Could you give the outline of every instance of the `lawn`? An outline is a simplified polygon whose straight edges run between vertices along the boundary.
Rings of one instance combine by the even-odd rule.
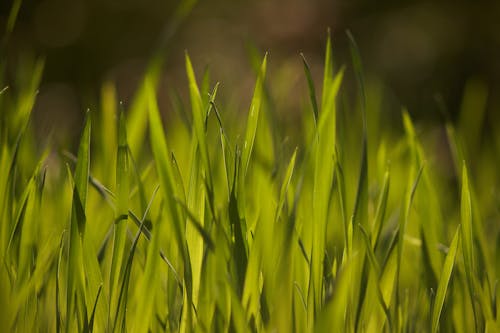
[[[491,123],[485,140],[471,137],[484,129],[485,87],[472,85],[465,92],[458,120],[452,120],[444,107],[438,136],[412,120],[411,111],[402,107],[398,121],[387,120],[382,109],[380,89],[364,76],[362,54],[349,32],[351,62],[334,66],[331,37],[326,38],[322,85],[315,84],[306,57],[296,54],[303,67],[304,91],[288,92],[304,95],[299,124],[282,121],[286,114],[274,110],[270,86],[277,84],[266,70],[273,57],[262,53],[256,66],[253,96],[245,114],[234,114],[216,97],[219,89],[232,90],[211,80],[209,71],[197,72],[186,52],[185,70],[188,81],[189,101],[167,117],[158,106],[158,77],[160,70],[154,61],[145,74],[130,106],[119,102],[113,82],[102,85],[99,108],[87,111],[76,148],[39,143],[32,114],[44,66],[42,57],[17,69],[15,84],[0,77],[0,325],[6,331],[30,332],[121,331],[142,332],[178,331],[376,332],[500,332],[497,283],[500,272],[500,173],[500,123]],[[348,74],[356,80],[356,96],[349,95],[343,85]]]

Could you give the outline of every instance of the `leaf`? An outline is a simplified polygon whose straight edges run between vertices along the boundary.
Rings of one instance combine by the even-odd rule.
[[[446,257],[441,275],[439,282],[437,291],[436,296],[434,302],[432,316],[432,332],[437,332],[439,327],[439,322],[445,298],[451,276],[454,266],[456,254],[460,237],[460,225],[454,236]]]
[[[207,116],[200,93],[196,80],[193,68],[188,54],[186,52],[185,56],[186,68],[189,84],[190,100],[191,102],[193,119],[194,129],[202,159],[203,166],[205,170],[205,176],[208,182],[209,189],[212,189],[212,177],[205,130],[205,120]],[[215,98],[216,90],[214,90],[213,98]],[[208,104],[208,108],[210,108],[212,104]]]
[[[308,85],[309,95],[313,111],[313,115],[314,117],[315,123],[317,123],[319,115],[318,104],[317,106],[315,87],[314,89],[314,84],[310,70],[309,66],[307,62],[303,53],[300,53],[302,60],[307,81]]]
[[[110,279],[110,305],[111,317],[115,313],[117,305],[117,301],[115,293],[118,287],[118,282],[121,275],[123,264],[123,259],[126,242],[126,237],[128,214],[129,186],[129,165],[126,126],[124,115],[122,111],[120,114],[118,130],[118,143],[116,163],[116,178],[117,206],[114,227],[114,235],[113,250],[111,262]]]
[[[281,187],[280,192],[280,194],[275,216],[276,216],[275,221],[279,220],[280,214],[281,216],[281,211],[284,205],[288,188],[290,184],[294,169],[297,152],[296,148],[289,163],[287,169],[285,173],[284,180]]]
[[[266,73],[267,63],[267,52],[262,62],[255,86],[254,92],[249,111],[247,120],[247,124],[243,146],[241,156],[241,164],[242,168],[241,175],[244,178],[247,172],[249,164],[256,133],[259,116],[260,111],[263,99],[263,91],[264,81]]]
[[[73,314],[76,298],[76,309],[79,314],[80,318],[84,318],[83,327],[88,327],[87,320],[85,298],[85,282],[82,244],[85,231],[86,216],[85,215],[85,207],[88,185],[90,162],[90,143],[91,121],[90,114],[87,112],[83,133],[80,142],[77,159],[74,181],[72,207],[70,226],[69,251],[67,281],[67,292],[66,331],[71,330]]]
[[[371,242],[373,249],[375,249],[379,240],[380,232],[381,232],[387,206],[388,196],[390,185],[390,174],[388,170],[384,174],[384,179],[380,195],[374,220],[372,238]]]

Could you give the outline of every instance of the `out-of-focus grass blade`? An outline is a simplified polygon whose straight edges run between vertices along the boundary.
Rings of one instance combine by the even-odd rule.
[[[77,162],[75,171],[72,208],[70,227],[70,231],[67,282],[67,295],[66,328],[67,332],[71,330],[73,319],[72,321],[76,296],[76,309],[79,314],[80,320],[86,321],[82,326],[87,327],[86,309],[85,300],[85,282],[83,258],[82,248],[83,238],[85,231],[85,225],[86,221],[85,212],[85,207],[88,185],[90,162],[90,143],[91,121],[90,114],[87,112],[83,133],[80,142],[77,158]]]
[[[97,306],[102,289],[102,285],[100,285],[96,296],[93,308],[91,315],[89,319],[89,332],[93,332],[95,315],[96,313]]]
[[[200,222],[196,217],[193,212],[191,212],[187,206],[186,207],[185,203],[180,200],[176,200],[178,204],[182,207],[186,214],[188,218],[188,219],[193,225],[199,234],[203,239],[207,245],[210,250],[214,250],[215,244],[212,239],[210,235],[204,228]]]
[[[89,175],[90,169],[90,144],[91,122],[91,118],[90,113],[87,113],[86,117],[84,130],[81,139],[77,157],[77,161],[74,180],[75,182],[75,186],[78,192],[81,202],[83,208],[85,208],[87,196]],[[83,229],[79,229],[80,232],[83,233]]]
[[[155,159],[157,172],[160,180],[160,187],[167,206],[168,217],[173,225],[174,236],[184,267],[184,276],[185,288],[188,305],[183,308],[187,311],[182,313],[183,318],[188,318],[186,321],[190,328],[191,322],[192,282],[192,270],[184,232],[185,226],[185,220],[184,215],[176,201],[179,197],[175,183],[174,174],[169,156],[168,148],[154,92],[150,86],[148,96],[149,116],[150,138],[153,155]],[[158,225],[157,225],[148,249],[148,259],[146,265],[146,272],[144,276],[143,288],[149,288],[157,283],[156,271],[157,260],[152,258],[159,250],[159,230],[163,230],[161,224],[165,218],[160,216]],[[153,306],[150,303],[153,296],[148,289],[149,298],[142,300],[139,306],[141,310],[137,312],[136,320],[143,321],[146,317],[148,322],[152,315]],[[141,324],[137,324],[136,329],[141,332],[148,330],[148,325]]]
[[[14,28],[15,24],[20,8],[21,8],[22,0],[17,0],[13,1],[11,9],[8,17],[6,30],[7,34],[11,34]]]
[[[358,180],[358,187],[354,206],[353,219],[354,222],[366,225],[368,204],[368,161],[367,148],[366,97],[362,64],[359,49],[353,36],[348,30],[346,33],[348,37],[350,46],[351,56],[360,94],[363,125],[362,152],[361,159],[360,172]]]
[[[60,271],[62,256],[63,256],[64,240],[65,230],[61,236],[61,238],[59,248],[59,252],[57,261],[56,270],[56,278],[55,285],[56,283],[55,298],[56,296],[55,302],[56,310],[55,308],[56,318],[56,332],[62,332],[62,317],[60,299],[60,275],[61,275]]]
[[[462,169],[462,180],[461,203],[461,217],[462,225],[463,245],[464,261],[466,269],[468,275],[472,275],[474,271],[473,238],[472,217],[472,209],[471,198],[468,179],[467,170],[465,162]]]
[[[315,123],[317,123],[319,115],[319,112],[316,98],[316,94],[314,84],[310,70],[310,68],[302,52],[300,55],[302,59],[305,73],[308,85],[310,101],[312,106]]]
[[[289,163],[287,169],[285,173],[284,181],[283,182],[280,190],[280,194],[277,208],[275,221],[279,220],[280,214],[281,216],[281,211],[285,202],[286,196],[287,191],[293,174],[297,152],[296,148]]]
[[[387,321],[390,329],[392,326],[392,321],[389,309],[384,299],[384,295],[383,295],[379,281],[383,272],[379,265],[374,252],[371,245],[369,236],[367,232],[361,224],[358,224],[358,226],[361,230],[365,247],[367,252],[368,258],[372,268],[374,271],[376,279],[376,291],[377,298],[384,312]]]
[[[358,226],[361,231],[365,245],[366,251],[371,265],[375,272],[377,277],[380,275],[381,270],[370,243],[369,237],[367,232],[361,224],[358,224]]]
[[[353,275],[357,257],[353,256],[345,265],[338,278],[335,288],[335,296],[319,315],[318,319],[314,328],[314,332],[342,332],[346,331],[346,310],[348,307],[349,300],[352,283],[351,279]]]
[[[175,198],[180,196],[176,193],[176,188],[174,178],[171,161],[170,161],[167,143],[154,92],[152,87],[150,87],[148,99],[150,135],[151,145],[155,159],[158,175],[160,179],[160,187],[165,197],[169,212],[173,218],[172,222],[174,226],[175,236],[177,243],[182,252],[184,251],[183,230],[184,226],[178,215],[178,207],[175,201]]]
[[[236,197],[236,188],[238,184],[238,178],[240,170],[239,165],[241,165],[240,160],[240,154],[238,148],[236,148],[233,185],[230,195],[228,207],[228,215],[234,239],[232,246],[232,254],[236,260],[232,260],[234,267],[234,275],[236,276],[237,286],[236,291],[240,297],[243,289],[248,261],[246,238],[246,228],[245,221],[240,218],[240,213],[238,207],[238,201]]]
[[[379,240],[379,236],[381,231],[385,215],[386,210],[389,191],[390,183],[390,174],[388,170],[387,170],[384,176],[384,180],[377,207],[373,227],[373,231],[372,235],[371,242],[373,249],[375,249]]]
[[[131,106],[129,107],[127,121],[127,125],[128,143],[134,157],[138,156],[143,147],[143,143],[145,136],[146,129],[148,118],[148,114],[147,110],[148,106],[148,95],[150,89],[156,89],[159,79],[161,67],[161,60],[156,56],[149,64],[141,84],[136,92]]]
[[[206,139],[205,126],[206,112],[204,108],[202,99],[196,80],[193,68],[188,54],[186,52],[185,56],[186,70],[188,78],[189,84],[190,99],[192,108],[193,119],[195,134],[198,142],[198,146],[201,154],[203,165],[205,169],[205,176],[208,182],[209,189],[212,189],[212,179],[209,156],[208,153],[208,147]],[[210,103],[207,107],[211,107]]]
[[[126,330],[126,315],[126,311],[128,299],[128,292],[131,271],[133,260],[135,254],[138,241],[144,227],[153,201],[159,188],[157,186],[154,190],[150,200],[145,210],[142,218],[139,222],[139,229],[134,239],[130,250],[128,256],[124,270],[118,297],[117,308],[114,320],[113,331],[115,331],[119,328],[122,331]],[[121,323],[121,327],[118,328],[118,323]]]
[[[323,85],[321,105],[321,113],[325,110],[329,93],[328,91],[331,84],[333,72],[333,65],[332,48],[331,41],[330,30],[328,30],[326,45],[326,49],[324,67],[323,81]]]
[[[348,37],[350,46],[351,56],[353,63],[354,69],[358,83],[359,87],[359,91],[361,95],[361,102],[363,103],[362,108],[365,109],[366,105],[366,97],[364,80],[363,69],[362,65],[361,58],[358,46],[351,32],[347,29],[346,33]],[[363,114],[364,118],[364,122],[366,119],[366,114]],[[362,113],[365,113],[364,109]]]
[[[114,227],[114,234],[113,251],[110,275],[110,315],[113,316],[117,305],[115,292],[118,288],[118,282],[121,275],[123,264],[123,257],[125,248],[128,214],[129,186],[129,180],[130,176],[129,171],[128,146],[127,144],[126,125],[123,111],[119,117],[117,154],[116,165],[116,180],[117,206]]]
[[[402,259],[404,239],[406,231],[406,227],[408,222],[412,204],[416,189],[422,174],[423,166],[421,166],[412,185],[410,186],[414,172],[414,165],[411,165],[409,174],[408,179],[408,184],[405,195],[404,200],[402,211],[402,215],[400,219],[398,234],[397,251],[397,258],[396,291],[396,307],[398,307],[400,300],[399,288],[400,284],[400,276]],[[400,315],[396,316],[397,321],[396,325],[400,324],[399,323]]]
[[[106,165],[101,165],[101,167],[106,168],[107,173],[105,173],[111,180],[115,170],[107,167],[115,164],[110,164],[114,161],[116,154],[117,138],[117,117],[116,88],[112,83],[107,82],[102,85],[101,92],[101,98],[100,131],[100,147],[102,155],[101,163]],[[122,109],[124,107],[120,105]]]
[[[439,282],[435,300],[434,303],[432,315],[432,333],[437,332],[439,327],[439,322],[446,294],[451,276],[453,269],[457,250],[460,237],[460,226],[456,232],[454,236],[446,257],[441,275]]]
[[[476,292],[476,285],[475,276],[476,270],[474,260],[474,252],[473,243],[474,241],[473,226],[472,204],[467,167],[464,161],[462,169],[462,179],[461,202],[460,208],[462,228],[461,227],[464,263],[468,289],[474,315],[476,329],[478,329],[478,316],[475,304]]]
[[[262,62],[255,86],[254,93],[251,103],[247,120],[247,124],[243,146],[241,156],[241,176],[244,178],[247,172],[256,132],[261,107],[263,99],[264,80],[265,78],[267,66],[267,52]]]

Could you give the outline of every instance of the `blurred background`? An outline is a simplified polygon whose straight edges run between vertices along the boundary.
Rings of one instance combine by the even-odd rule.
[[[171,91],[184,97],[187,86],[184,70],[184,51],[188,50],[200,81],[205,67],[210,68],[212,82],[221,81],[219,103],[232,112],[246,112],[255,79],[250,54],[270,52],[269,79],[280,84],[269,84],[279,112],[293,121],[297,113],[307,102],[307,89],[299,53],[303,52],[309,63],[319,90],[327,29],[331,29],[336,66],[346,64],[349,73],[344,89],[354,88],[348,45],[345,30],[349,28],[358,42],[368,81],[383,91],[383,111],[390,117],[400,117],[401,106],[406,106],[416,121],[432,125],[443,122],[442,109],[453,119],[457,118],[466,94],[484,116],[478,118],[486,124],[500,121],[500,1],[412,1],[324,0],[241,0],[185,1],[185,6],[179,9],[179,1],[151,0],[24,0],[21,5],[15,28],[3,51],[7,56],[6,80],[16,78],[15,71],[30,58],[45,56],[45,66],[35,110],[38,132],[42,136],[57,127],[57,140],[74,140],[81,126],[83,111],[99,107],[100,88],[103,82],[114,82],[118,98],[126,105],[130,103],[152,55],[159,54],[164,61],[160,78],[159,99],[161,111],[168,113],[172,108]],[[0,1],[0,20],[3,30],[13,1]]]

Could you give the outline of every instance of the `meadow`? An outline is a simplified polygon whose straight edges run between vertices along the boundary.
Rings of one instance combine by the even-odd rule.
[[[471,84],[464,94],[458,119],[453,119],[443,106],[442,136],[430,134],[412,121],[411,111],[402,107],[398,123],[384,117],[380,89],[364,76],[361,53],[349,32],[352,62],[335,66],[330,35],[326,41],[322,85],[316,86],[305,56],[296,55],[303,64],[306,90],[289,93],[305,95],[299,123],[291,125],[273,107],[270,85],[280,83],[265,75],[272,57],[266,54],[252,60],[255,65],[255,86],[247,114],[228,111],[217,99],[219,84],[211,81],[209,70],[196,76],[189,55],[185,53],[185,70],[189,85],[189,101],[167,117],[158,108],[158,83],[161,67],[152,60],[130,105],[120,104],[113,82],[102,85],[99,109],[87,110],[77,149],[39,143],[32,114],[44,65],[42,57],[17,69],[14,85],[0,80],[0,327],[7,331],[24,332],[124,332],[196,331],[233,332],[275,331],[280,332],[500,332],[497,283],[500,272],[500,176],[500,123],[490,122],[484,136],[487,87]],[[356,79],[356,97],[346,94],[343,83],[348,73]]]

